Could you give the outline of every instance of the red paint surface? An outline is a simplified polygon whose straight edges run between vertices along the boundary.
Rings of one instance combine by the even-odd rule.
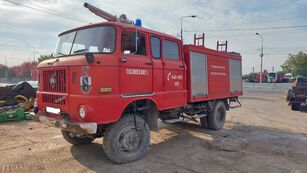
[[[228,58],[242,60],[239,55],[224,53],[202,47],[192,46],[185,46],[184,51],[186,59],[182,59],[182,51],[179,52],[180,57],[180,61],[166,60],[164,58],[156,59],[152,58],[150,53],[149,36],[156,36],[161,39],[166,39],[176,41],[181,48],[181,43],[179,39],[168,35],[147,29],[124,24],[107,22],[83,27],[80,28],[102,25],[113,25],[116,29],[116,37],[117,41],[116,46],[116,50],[111,54],[94,54],[95,58],[95,62],[89,65],[86,61],[84,55],[77,55],[55,59],[47,60],[38,65],[39,77],[39,88],[37,94],[39,105],[39,110],[43,112],[46,106],[50,106],[60,108],[62,112],[68,113],[73,121],[82,121],[102,123],[107,123],[117,121],[128,104],[135,100],[145,99],[149,99],[156,103],[158,109],[163,110],[185,106],[190,102],[234,97],[242,94],[231,95],[229,88]],[[208,54],[209,76],[208,74],[209,89],[209,93],[208,97],[191,98],[190,87],[190,83],[189,58],[188,54],[189,50],[204,52]],[[136,29],[146,35],[146,56],[132,55],[124,55],[121,51],[121,32],[127,30]],[[44,71],[57,70],[65,70],[66,92],[45,92],[44,87],[49,81],[43,77]],[[92,87],[89,93],[85,94],[80,90],[80,78],[85,72],[81,70],[85,66],[89,67],[86,73],[91,77]],[[126,71],[130,69],[146,70],[146,75],[128,75]],[[86,106],[88,112],[85,118],[81,119],[78,114],[78,110],[81,105]],[[43,94],[57,95],[47,102],[43,100]],[[112,92],[108,93],[100,93],[100,87],[112,88]],[[136,97],[124,97],[133,94],[147,94],[151,92],[151,95]],[[54,104],[55,100],[65,98],[65,104]],[[211,68],[215,65],[225,66],[224,70]],[[120,61],[123,57],[127,58],[127,62],[123,63]],[[214,75],[214,73],[225,73],[225,75]],[[145,64],[149,62],[153,65]],[[58,81],[64,80],[60,78]]]

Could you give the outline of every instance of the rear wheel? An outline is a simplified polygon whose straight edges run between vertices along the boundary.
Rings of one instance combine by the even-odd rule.
[[[150,142],[150,132],[149,127],[147,123],[144,124],[144,119],[137,115],[135,117],[137,129],[135,129],[135,126],[133,114],[126,114],[117,122],[108,126],[105,132],[105,136],[103,138],[103,144],[104,150],[106,154],[110,159],[116,163],[126,163],[134,161],[140,159],[145,153]]]
[[[291,100],[292,90],[290,88],[289,91],[287,93],[286,101],[290,101]]]
[[[205,117],[201,118],[201,125],[206,128],[213,130],[217,130],[222,129],[225,123],[226,117],[226,108],[225,104],[221,101],[220,101],[215,104],[213,109],[212,109],[207,117]]]
[[[94,139],[95,138],[92,138],[84,136],[79,136],[76,134],[62,130],[61,130],[63,138],[68,142],[74,145],[80,145],[87,144],[91,143]]]
[[[200,118],[201,126],[205,128],[209,128],[208,123],[208,116]]]

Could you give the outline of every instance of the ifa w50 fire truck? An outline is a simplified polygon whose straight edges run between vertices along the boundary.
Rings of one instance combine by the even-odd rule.
[[[60,34],[52,59],[41,62],[37,67],[39,87],[37,93],[37,106],[32,114],[32,119],[41,123],[60,128],[64,139],[74,145],[86,144],[90,143],[96,138],[103,137],[103,147],[107,156],[116,163],[125,163],[137,160],[143,156],[150,142],[150,130],[158,130],[158,119],[168,123],[173,123],[181,121],[185,118],[200,119],[201,126],[209,129],[216,130],[223,128],[226,116],[226,112],[230,107],[230,102],[239,105],[238,96],[242,95],[241,64],[241,54],[215,50],[204,47],[204,37],[195,37],[194,45],[183,45],[180,39],[166,34],[141,27],[138,19],[135,25],[123,15],[117,17],[109,14],[85,2],[84,6],[97,15],[104,18],[109,22],[92,24],[64,32]],[[202,41],[201,45],[195,42]]]

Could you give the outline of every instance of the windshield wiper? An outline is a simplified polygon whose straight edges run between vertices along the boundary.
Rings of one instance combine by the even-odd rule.
[[[83,49],[79,49],[73,52],[73,53],[77,53],[82,52],[87,50],[89,50],[85,48]]]

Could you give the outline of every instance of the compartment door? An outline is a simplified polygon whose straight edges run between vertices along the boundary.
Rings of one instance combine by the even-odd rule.
[[[232,59],[229,59],[229,67],[230,89],[231,95],[242,92],[242,72],[241,61]]]
[[[191,69],[191,82],[192,98],[194,99],[198,97],[207,97],[208,95],[208,76],[207,59],[207,55],[205,54],[191,51],[190,53]]]

